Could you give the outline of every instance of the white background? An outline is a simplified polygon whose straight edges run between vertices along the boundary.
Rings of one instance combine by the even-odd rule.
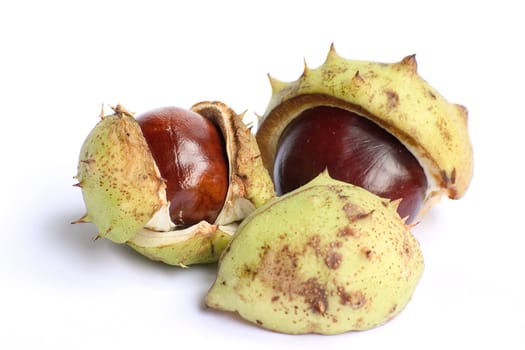
[[[6,1],[0,3],[0,220],[0,349],[179,348],[275,349],[296,346],[304,348],[481,348],[525,348],[525,263],[524,192],[521,168],[525,149],[524,94],[523,12],[518,2],[502,1],[304,1],[168,1]],[[263,330],[228,315],[203,309],[203,298],[215,277],[215,265],[182,269],[151,262],[129,249],[102,239],[93,242],[95,226],[69,224],[85,212],[79,188],[73,187],[78,153],[85,136],[97,122],[102,103],[121,103],[136,113],[168,104],[186,107],[203,100],[221,100],[239,112],[247,110],[262,114],[270,95],[267,72],[282,80],[295,80],[303,70],[303,57],[312,68],[322,64],[331,42],[343,57],[391,62],[416,53],[420,74],[449,100],[469,107],[469,125],[475,152],[475,175],[467,195],[460,201],[442,200],[414,230],[424,253],[426,269],[410,304],[396,319],[374,330],[333,336],[308,335],[289,336]]]

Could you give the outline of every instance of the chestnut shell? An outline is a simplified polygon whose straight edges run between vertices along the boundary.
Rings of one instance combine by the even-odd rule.
[[[85,140],[80,151],[76,186],[81,187],[87,213],[73,223],[93,222],[99,230],[97,237],[106,238],[116,243],[126,243],[140,253],[153,260],[158,260],[171,265],[185,266],[190,264],[215,262],[235,232],[239,222],[256,208],[274,197],[273,184],[262,162],[254,136],[242,120],[243,116],[237,114],[222,102],[198,102],[191,109],[214,122],[223,134],[229,163],[228,174],[229,183],[224,205],[215,221],[210,223],[203,221],[184,229],[177,229],[169,217],[169,203],[166,198],[166,186],[139,126],[133,114],[120,105],[114,108],[114,115],[104,115]]]
[[[407,56],[399,62],[386,64],[377,62],[350,60],[339,56],[332,45],[324,63],[316,69],[310,69],[305,65],[303,73],[300,78],[292,82],[283,82],[270,76],[272,95],[266,110],[259,120],[256,136],[265,167],[273,174],[273,166],[280,137],[288,124],[304,111],[317,106],[328,106],[340,108],[356,113],[380,126],[396,137],[417,158],[427,177],[428,186],[420,216],[424,213],[443,195],[453,199],[461,198],[468,188],[473,174],[473,152],[468,131],[467,118],[468,112],[464,106],[448,102],[443,96],[418,75],[415,55]]]

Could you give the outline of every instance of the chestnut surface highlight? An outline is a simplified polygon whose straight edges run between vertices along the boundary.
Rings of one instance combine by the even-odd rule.
[[[228,189],[229,177],[228,161],[223,137],[213,122],[195,112],[176,107],[163,107],[146,112],[136,118],[142,130],[162,177],[166,180],[167,188],[167,199],[170,203],[170,217],[177,226],[187,227],[197,223],[202,220],[213,223],[222,209]]]
[[[280,138],[275,159],[273,175],[277,193],[281,195],[289,192],[305,184],[326,169],[333,178],[362,187],[379,196],[391,199],[402,199],[398,211],[401,217],[408,217],[408,223],[416,217],[424,201],[427,188],[427,181],[424,171],[417,160],[398,139],[374,123],[355,113],[338,108],[326,106],[319,106],[304,111],[287,126]]]

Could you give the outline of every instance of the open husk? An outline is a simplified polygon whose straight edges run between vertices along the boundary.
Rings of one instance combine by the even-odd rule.
[[[118,243],[126,243],[140,253],[151,259],[162,261],[168,264],[184,266],[197,263],[215,262],[233,234],[239,222],[257,207],[263,204],[274,196],[273,185],[267,171],[263,166],[255,139],[239,115],[221,102],[201,102],[194,105],[191,109],[214,122],[222,132],[225,142],[229,165],[229,185],[224,205],[215,222],[211,223],[203,221],[184,229],[178,229],[171,221],[169,214],[169,203],[166,199],[166,187],[139,126],[133,115],[120,105],[114,108],[114,115],[102,116],[100,121],[87,137],[80,151],[77,177],[88,213],[73,223],[92,222],[99,228],[98,237],[103,237]]]
[[[467,109],[461,105],[450,103],[423,79],[418,75],[415,55],[405,57],[399,62],[389,64],[365,61],[349,60],[338,55],[332,44],[326,60],[319,68],[311,69],[305,65],[304,72],[298,80],[291,82],[283,82],[271,77],[272,95],[266,111],[260,119],[256,137],[265,166],[273,173],[273,165],[280,137],[288,124],[305,110],[318,106],[330,106],[345,109],[358,114],[382,127],[397,138],[418,160],[426,175],[428,183],[425,199],[420,216],[443,195],[456,199],[462,197],[470,184],[473,172],[473,152],[468,132],[467,117]]]

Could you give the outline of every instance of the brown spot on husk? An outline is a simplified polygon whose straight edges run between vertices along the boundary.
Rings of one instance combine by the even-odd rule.
[[[376,255],[372,249],[366,247],[361,249],[362,252],[365,256],[367,260],[372,261],[374,260],[375,256]]]
[[[319,284],[315,278],[309,278],[303,285],[303,289],[297,294],[304,295],[305,301],[310,307],[312,311],[317,313],[324,314],[328,307],[328,302],[326,290]]]
[[[337,293],[339,297],[340,303],[342,305],[347,305],[354,309],[358,309],[362,307],[366,304],[366,296],[362,292],[358,291],[348,292],[342,287],[337,287]]]
[[[446,145],[450,144],[453,138],[451,134],[450,135],[449,126],[447,120],[443,118],[438,118],[435,123],[436,128],[438,129]]]
[[[348,225],[340,229],[339,230],[337,236],[340,237],[359,237],[360,235],[361,234],[357,231],[353,229],[351,229]]]
[[[297,273],[299,253],[294,251],[287,245],[284,245],[280,250],[276,251],[268,249],[264,250],[260,266],[257,273],[261,281],[271,286],[274,291],[281,294],[273,294],[271,298],[272,302],[276,302],[283,296],[287,296],[292,299],[295,296],[303,298],[304,302],[310,310],[316,313],[324,314],[328,307],[328,301],[326,289],[318,282],[316,278],[311,278],[305,281],[300,279]]]
[[[331,269],[337,269],[341,264],[343,258],[342,254],[339,253],[334,251],[329,251],[326,257],[325,258],[325,264]]]
[[[298,256],[297,253],[292,251],[288,245],[284,245],[279,251],[274,251],[267,247],[263,247],[261,264],[257,271],[259,278],[264,282],[270,285],[275,290],[287,294],[292,293],[297,287],[296,272],[298,260]]]
[[[456,180],[456,168],[453,168],[451,174],[450,178],[450,182],[453,184],[455,184]]]
[[[383,92],[385,92],[387,99],[387,107],[389,110],[397,108],[397,107],[399,104],[399,96],[395,91],[391,90],[386,90]]]
[[[458,194],[455,184],[456,178],[456,174],[455,167],[452,171],[450,176],[448,175],[446,170],[442,170],[440,174],[441,176],[441,182],[440,186],[443,188],[447,188],[448,189],[449,197],[452,198],[457,198]]]
[[[319,235],[312,236],[307,245],[313,249],[316,256],[322,257],[327,267],[331,269],[338,269],[343,259],[343,255],[335,250],[342,247],[342,243],[339,241],[334,241],[327,245],[322,245]]]
[[[343,211],[344,211],[347,217],[350,222],[354,222],[358,220],[364,219],[370,215],[375,211],[373,210],[367,212],[358,206],[350,203],[346,203],[343,207]]]

